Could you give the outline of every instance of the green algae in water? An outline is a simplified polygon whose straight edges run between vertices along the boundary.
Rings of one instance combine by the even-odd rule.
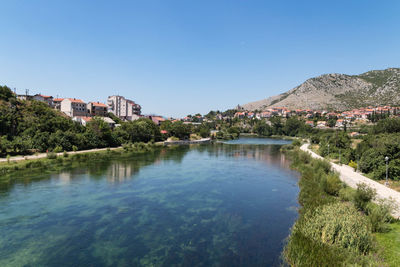
[[[21,176],[13,184],[3,187],[0,198],[0,266],[199,266],[255,266],[278,265],[283,243],[297,216],[297,175],[288,169],[288,164],[277,146],[219,144],[215,145],[184,147],[163,150],[149,155],[133,155],[127,158],[116,157],[86,163],[88,166],[75,166],[52,174]]]

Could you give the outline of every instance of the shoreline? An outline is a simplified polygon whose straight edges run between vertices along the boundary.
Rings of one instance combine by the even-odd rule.
[[[344,183],[350,187],[356,189],[358,184],[363,183],[367,184],[370,187],[376,190],[377,195],[378,199],[391,199],[396,202],[398,208],[400,205],[400,193],[373,180],[359,173],[357,173],[350,167],[346,165],[339,165],[330,161],[328,161],[334,170],[340,174],[339,177],[342,181]],[[326,159],[312,151],[308,148],[309,144],[307,143],[301,146],[300,149],[305,152],[309,153],[313,158],[321,160],[326,160]],[[400,210],[394,210],[391,215],[396,219],[400,219]]]

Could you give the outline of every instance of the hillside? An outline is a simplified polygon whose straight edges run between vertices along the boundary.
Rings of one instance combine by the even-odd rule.
[[[374,70],[358,75],[334,74],[327,74],[309,79],[300,85],[282,94],[258,101],[253,102],[243,105],[244,108],[250,110],[263,110],[272,107],[286,107],[290,109],[295,109],[299,108],[306,109],[348,109],[362,107],[370,105],[400,105],[400,68],[389,68],[384,70]]]

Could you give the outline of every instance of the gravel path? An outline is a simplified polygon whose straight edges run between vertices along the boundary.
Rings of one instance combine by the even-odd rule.
[[[357,188],[357,184],[361,183],[365,183],[370,187],[375,189],[377,193],[377,197],[380,199],[392,199],[395,204],[397,209],[392,213],[393,217],[400,219],[400,193],[383,185],[364,176],[354,171],[350,166],[344,165],[339,165],[331,162],[332,168],[340,174],[340,179],[349,186],[353,188]],[[313,158],[322,159],[323,158],[309,149],[308,148],[309,144],[304,144],[299,148],[306,152],[310,153]]]

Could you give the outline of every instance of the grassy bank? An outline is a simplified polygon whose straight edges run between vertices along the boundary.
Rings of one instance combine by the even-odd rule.
[[[152,152],[162,147],[158,144],[148,143],[135,143],[133,144],[124,144],[122,149],[111,150],[109,149],[101,151],[72,154],[65,153],[61,156],[57,156],[57,154],[52,152],[48,153],[47,157],[38,159],[17,161],[4,162],[0,163],[0,177],[3,182],[12,178],[16,174],[20,174],[40,172],[50,173],[51,172],[59,171],[65,168],[78,167],[86,164],[90,161],[108,160],[114,157],[127,157],[140,153]]]
[[[341,182],[337,174],[332,171],[329,163],[325,161],[312,159],[307,153],[301,151],[295,146],[286,146],[285,152],[292,158],[292,167],[301,173],[299,200],[301,206],[298,219],[293,227],[283,254],[286,261],[292,266],[347,266],[351,265],[370,266],[395,266],[400,264],[397,255],[399,247],[398,243],[393,244],[389,241],[397,235],[400,228],[397,223],[391,225],[390,208],[390,203],[382,203],[378,205],[371,202],[375,196],[375,192],[367,187],[360,185],[357,190],[351,189]]]

